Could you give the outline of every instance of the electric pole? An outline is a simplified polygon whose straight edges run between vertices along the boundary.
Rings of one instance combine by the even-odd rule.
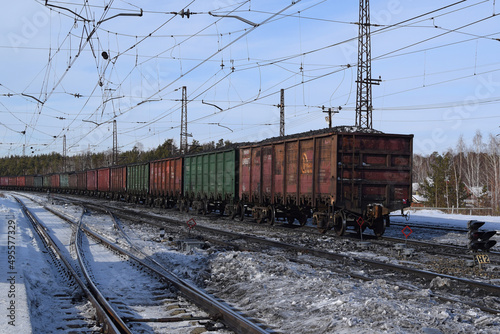
[[[327,109],[323,106],[322,107],[323,112],[328,113],[328,115],[326,118],[328,122],[328,127],[331,128],[332,128],[332,113],[334,114],[339,113],[339,112],[342,108],[343,107],[339,106],[336,111],[335,108],[331,108],[331,107]]]
[[[187,131],[187,87],[183,85],[182,90],[182,96],[181,117],[181,121],[180,142],[180,149],[181,153],[187,153],[188,144],[187,141],[188,134]]]
[[[281,89],[280,104],[279,103],[280,113],[280,137],[286,136],[285,135],[285,115],[284,96],[284,89]]]
[[[66,139],[66,135],[64,135],[63,138],[63,171],[66,172],[66,160],[67,154]]]
[[[381,80],[382,79],[371,79],[371,50],[370,27],[370,19],[369,0],[360,0],[359,11],[358,49],[358,64],[357,77],[356,126],[364,128],[372,129],[372,85],[379,85]]]
[[[115,119],[113,122],[113,139],[112,158],[112,164],[113,166],[117,164],[118,160],[118,152],[117,133],[117,123]]]

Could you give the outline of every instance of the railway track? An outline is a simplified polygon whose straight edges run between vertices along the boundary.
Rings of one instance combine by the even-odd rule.
[[[376,238],[370,235],[366,235],[364,239],[369,241],[372,247],[371,251],[375,251],[374,247],[378,247],[378,252],[384,256],[393,257],[395,253],[401,254],[400,258],[415,256],[427,254],[435,257],[427,260],[427,264],[422,263],[421,270],[442,272],[443,274],[452,276],[461,273],[461,275],[481,275],[481,272],[469,267],[474,260],[474,256],[467,247],[454,245],[431,243],[419,240],[408,239],[408,240],[390,237]],[[311,244],[320,244],[323,236],[319,236],[315,228],[302,227],[300,230],[290,229],[291,225],[287,224],[270,226],[270,225],[243,224],[243,228],[250,226],[259,226],[259,231],[252,231],[251,234],[256,233],[266,238],[272,237],[276,229],[292,233],[292,239],[299,235],[299,240],[305,234],[310,236],[309,240]],[[342,239],[351,240],[354,242],[344,243],[341,251],[359,252],[360,250],[357,244],[359,240],[359,235],[355,232],[347,233]],[[492,251],[489,252],[491,264],[498,266],[500,263],[500,253]],[[338,243],[339,236],[330,236],[331,239]],[[238,221],[232,221],[232,224],[242,224]],[[281,238],[282,236],[278,234],[275,238]],[[331,243],[327,242],[326,249]],[[410,249],[408,246],[416,247]]]
[[[360,239],[331,237],[293,229],[292,233],[279,233],[273,228],[272,241],[294,244],[300,242],[299,247],[321,251],[334,252],[347,257],[343,260],[324,259],[311,253],[255,243],[238,236],[220,235],[217,231],[221,228],[225,230],[234,228],[227,220],[219,221],[213,216],[195,218],[198,224],[190,237],[209,240],[212,245],[206,250],[195,251],[191,256],[205,258],[211,269],[206,288],[232,303],[250,315],[268,323],[272,323],[283,332],[293,332],[297,328],[304,333],[331,332],[331,328],[342,329],[346,327],[358,328],[360,324],[381,330],[392,328],[404,329],[409,324],[405,319],[403,327],[391,325],[387,328],[384,322],[377,322],[378,315],[370,315],[363,321],[367,309],[370,314],[378,309],[399,319],[400,305],[404,310],[404,318],[420,327],[435,327],[447,332],[446,328],[468,328],[468,332],[483,329],[490,333],[489,327],[497,323],[500,300],[498,293],[469,286],[445,277],[429,278],[366,265],[357,260],[358,256],[356,252],[342,253],[342,248],[349,244],[356,244]],[[163,210],[154,209],[140,218],[144,210],[133,208],[120,214],[122,207],[116,204],[103,208],[100,202],[96,207],[89,206],[94,211],[100,210],[114,211],[135,243],[147,249],[150,255],[173,246],[174,241],[187,236],[186,221],[190,217],[183,214],[171,213],[174,219],[159,220],[164,217]],[[234,229],[245,235],[252,234],[252,228],[260,232],[265,225],[235,223]],[[312,313],[308,301],[313,295],[331,301]],[[62,201],[56,201],[52,207],[76,217],[72,205],[64,206]],[[428,321],[428,316],[440,318],[444,313],[452,316],[443,325]],[[375,247],[369,250],[359,250],[359,255],[372,254],[372,258],[379,259],[378,251]],[[338,312],[354,320],[347,323],[326,319],[338,319]],[[100,221],[106,221],[103,231],[110,231],[108,214],[101,216]],[[400,259],[405,267],[413,267],[415,259]],[[332,291],[337,291],[349,288],[333,299],[328,298]],[[304,325],[318,316],[319,327]],[[112,237],[120,239],[120,243],[125,249],[125,238],[113,232]],[[281,294],[289,289],[293,292],[276,299],[273,294]],[[268,284],[279,290],[266,293]],[[165,238],[158,238],[160,229],[164,230]],[[263,285],[259,285],[262,274],[266,274]],[[92,228],[100,229],[102,224],[96,222]],[[394,305],[399,311],[392,308],[393,298],[399,299]],[[230,251],[237,248],[253,252]],[[209,227],[215,230],[212,234],[203,227]],[[311,271],[306,277],[297,274]],[[374,309],[364,305],[372,304],[375,299]],[[283,283],[275,286],[276,279]],[[246,280],[256,274],[256,279]],[[359,288],[363,295],[357,297]],[[360,305],[357,301],[359,297],[363,300]],[[164,258],[160,255],[159,259],[163,263]],[[305,278],[311,274],[311,280]],[[318,239],[322,246],[317,246]]]
[[[222,328],[216,322],[222,323],[229,329],[237,333],[275,333],[275,332],[252,319],[245,317],[242,313],[237,311],[222,301],[218,300],[192,284],[181,279],[169,272],[157,262],[151,260],[146,254],[142,253],[136,248],[129,250],[121,247],[103,237],[83,224],[79,224],[61,213],[46,207],[45,209],[56,215],[60,218],[74,225],[80,225],[79,229],[87,235],[122,256],[136,262],[141,266],[152,272],[166,282],[168,282],[169,289],[180,293],[185,299],[197,305],[208,313],[203,317],[185,317],[183,318],[179,316],[150,318],[134,316],[117,316],[123,319],[123,322],[129,323],[133,322],[138,323],[171,323],[183,321],[193,322],[200,321],[206,324],[208,328]],[[107,296],[103,299],[114,299],[116,298]],[[116,310],[109,312],[111,313],[118,314]],[[75,242],[81,245],[82,240]],[[122,303],[121,308],[127,307]],[[93,274],[87,274],[90,278]],[[85,260],[81,260],[82,265]]]
[[[14,196],[14,198],[20,205],[24,213],[32,225],[34,230],[38,235],[40,239],[45,246],[46,251],[49,255],[54,263],[54,265],[58,267],[60,272],[63,272],[70,282],[75,282],[79,288],[94,308],[96,320],[97,322],[93,325],[94,329],[89,330],[89,321],[88,316],[84,314],[70,314],[70,317],[65,319],[64,323],[59,324],[60,329],[68,328],[68,330],[79,330],[84,333],[86,332],[93,333],[99,331],[104,333],[115,334],[122,333],[109,316],[105,309],[93,295],[87,287],[85,282],[80,278],[77,272],[66,255],[61,250],[59,246],[48,232],[47,228],[41,224],[39,220],[25,205],[18,197]],[[72,299],[72,295],[62,294],[57,294],[55,301],[57,308],[58,299],[67,301],[61,305],[61,312],[67,313],[68,305]]]
[[[268,247],[298,254],[306,254],[315,258],[319,258],[359,268],[363,268],[369,271],[376,271],[380,270],[400,273],[410,279],[414,277],[422,278],[428,283],[434,280],[453,282],[457,291],[483,291],[478,293],[478,300],[487,295],[500,297],[500,286],[476,280],[420,269],[406,265],[399,265],[349,254],[337,253],[298,245],[245,234],[198,225],[197,228],[198,232],[202,232],[205,239],[211,242],[242,250],[262,251],[264,247]],[[181,226],[186,223],[166,218],[137,212],[133,210],[116,211],[116,208],[92,205],[96,209],[113,211],[114,215],[127,220],[134,219],[161,227],[166,223],[176,226]],[[500,303],[494,308],[484,305],[479,302],[472,301],[462,298],[462,303],[495,314],[500,314]],[[461,298],[456,296],[438,296],[442,300],[457,302]],[[350,276],[369,280],[369,277],[363,277],[353,272]],[[222,240],[220,236],[230,240],[229,242]]]

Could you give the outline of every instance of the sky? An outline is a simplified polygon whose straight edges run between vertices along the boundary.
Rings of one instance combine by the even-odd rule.
[[[151,149],[172,138],[178,146],[180,135],[182,87],[186,86],[189,144],[194,140],[204,143],[221,139],[237,142],[256,141],[279,135],[279,116],[280,90],[284,88],[285,110],[285,134],[293,134],[327,127],[325,108],[341,109],[332,117],[333,125],[354,125],[357,69],[358,1],[312,0],[239,1],[235,0],[137,1],[54,1],[21,0],[10,3],[0,14],[0,74],[0,156],[63,153],[64,136],[68,155],[111,150],[113,143],[113,122],[116,121],[118,147],[121,152],[137,147]],[[498,58],[500,46],[499,4],[492,0],[438,1],[372,0],[370,4],[371,32],[372,78],[381,78],[380,85],[373,85],[373,128],[387,133],[414,134],[414,152],[425,155],[436,151],[441,153],[455,147],[461,135],[468,146],[479,129],[485,140],[500,133],[500,62]]]

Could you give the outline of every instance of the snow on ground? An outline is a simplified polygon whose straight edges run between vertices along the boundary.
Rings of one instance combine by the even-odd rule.
[[[63,315],[60,310],[62,304],[68,313],[88,312],[88,305],[84,303],[73,303],[58,299],[58,295],[71,295],[74,291],[65,283],[49,261],[35,237],[30,224],[13,198],[0,192],[0,259],[1,263],[0,282],[0,334],[27,333],[60,333],[69,328],[60,325],[64,322]],[[12,262],[8,262],[8,244],[9,221],[15,221],[15,258]],[[16,278],[14,288],[8,280],[12,277]],[[16,306],[14,310],[7,309],[12,305]]]
[[[414,225],[423,226],[455,228],[463,230],[467,228],[467,222],[471,220],[478,220],[486,223],[479,229],[486,231],[495,230],[498,234],[491,240],[497,240],[497,245],[491,250],[500,249],[500,216],[485,216],[473,215],[447,214],[437,210],[421,210],[409,209],[410,218],[407,222],[404,217],[396,216],[400,212],[394,212],[391,218],[391,222],[399,223],[407,225],[414,231],[409,235],[408,240],[413,239],[426,240],[444,244],[452,244],[465,246],[468,243],[467,234],[460,232],[415,228]],[[404,237],[400,226],[390,226],[384,235],[394,237]]]
[[[322,269],[314,269],[309,266],[291,263],[281,258],[258,253],[230,252],[219,254],[212,262],[212,276],[208,284],[211,290],[222,291],[221,297],[242,307],[244,311],[266,323],[274,325],[283,333],[388,333],[498,333],[500,318],[459,304],[441,303],[431,298],[429,289],[424,289],[417,292],[399,289],[383,280],[368,282],[350,279]]]
[[[218,253],[211,263],[211,277],[206,282],[208,291],[222,291],[220,297],[236,304],[249,314],[266,323],[274,325],[280,331],[286,333],[473,333],[499,333],[500,317],[485,313],[459,303],[443,303],[431,297],[431,288],[416,291],[403,290],[380,279],[370,282],[365,282],[350,279],[327,270],[289,262],[283,258],[263,254],[243,252]],[[410,226],[414,224],[447,225],[451,227],[465,228],[468,220],[476,219],[487,222],[484,228],[500,230],[500,217],[455,215],[446,215],[438,211],[414,212],[410,220],[406,221],[403,217],[394,217],[391,221],[405,223]],[[427,239],[438,241],[438,239],[466,242],[466,234],[431,230],[415,229],[415,233]],[[401,227],[391,227],[388,231],[401,237]]]
[[[467,228],[467,222],[470,220],[476,220],[486,222],[481,229],[490,230],[495,230],[500,232],[500,216],[485,216],[473,215],[451,214],[442,213],[442,211],[425,209],[425,210],[411,209],[409,211],[410,215],[410,219],[407,223],[411,226],[411,224],[416,224],[423,225],[425,224],[433,226],[440,226],[455,227],[465,229]],[[407,221],[402,217],[398,217],[391,217],[391,221],[403,223]],[[397,214],[400,212],[396,212],[393,214]]]
[[[345,275],[333,272],[324,267],[315,267],[288,261],[285,257],[260,253],[205,250],[197,250],[191,254],[179,252],[168,242],[157,242],[158,229],[144,227],[127,231],[132,239],[156,258],[164,262],[170,261],[170,266],[179,276],[189,277],[197,283],[203,283],[205,288],[251,315],[283,333],[317,334],[340,333],[497,333],[500,326],[500,317],[457,303],[444,303],[431,297],[431,287],[415,291],[401,289],[381,279],[370,282],[351,279]],[[410,221],[394,216],[391,221],[412,224],[448,225],[465,228],[468,220],[475,219],[488,222],[483,228],[500,230],[500,218],[442,214],[437,211],[413,212]],[[42,272],[41,281],[44,277],[38,248],[31,247],[33,254],[29,254],[30,260],[18,260],[18,266],[23,266],[26,272],[32,273]],[[0,216],[2,237],[7,219],[1,214],[15,214],[20,229],[22,218],[16,205],[0,197]],[[415,228],[414,237],[420,235],[432,240],[452,235],[456,240],[467,240],[463,233],[434,232]],[[36,296],[26,296],[32,301],[28,304],[33,307],[33,297],[39,304],[47,301],[41,298],[41,288]],[[1,303],[5,303],[5,282],[3,278],[0,284]],[[0,261],[5,262],[4,239],[0,239]],[[114,234],[109,221],[105,223],[100,222],[111,238]],[[23,323],[26,329],[18,333],[29,333],[29,320],[18,318],[19,324]],[[388,228],[388,233],[401,234],[401,226]],[[5,325],[0,321],[0,333],[11,333]],[[78,210],[60,205],[62,209],[68,212],[74,211],[78,216]],[[27,222],[23,222],[24,234],[29,235]],[[21,243],[28,244],[32,241],[27,236]],[[315,261],[303,255],[305,260]],[[5,311],[5,304],[1,304],[1,309]],[[203,224],[202,218],[198,223]]]
[[[29,319],[29,310],[27,304],[27,293],[24,284],[26,277],[25,271],[30,276],[31,270],[25,270],[31,266],[30,258],[32,254],[29,253],[30,248],[25,245],[29,243],[31,238],[29,229],[27,227],[26,222],[22,216],[18,206],[12,201],[6,198],[0,193],[0,291],[0,333],[31,333],[31,325]]]

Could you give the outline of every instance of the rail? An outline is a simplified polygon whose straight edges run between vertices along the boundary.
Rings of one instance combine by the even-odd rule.
[[[25,215],[28,219],[47,247],[49,249],[57,255],[57,256],[64,265],[72,277],[82,290],[95,309],[97,318],[102,325],[103,333],[110,334],[121,334],[122,332],[116,327],[114,323],[108,315],[106,311],[80,278],[76,271],[65,257],[54,241],[50,236],[43,225],[38,220],[18,197],[14,196],[13,197],[20,205]]]
[[[161,268],[161,270],[147,263],[129,251],[125,250],[94,232],[87,227],[82,225],[81,228],[84,232],[103,243],[108,247],[119,253],[124,255],[144,266],[166,280],[182,294],[188,299],[210,314],[212,317],[216,318],[227,325],[230,329],[240,334],[269,334],[276,333],[275,331],[261,327],[261,325],[250,320],[227,304],[218,300],[201,289],[179,278],[175,275]],[[45,209],[65,220],[73,222],[72,220],[61,213],[46,207]]]
[[[120,329],[121,333],[132,334],[132,332],[125,323],[123,319],[119,315],[94,283],[89,272],[88,273],[87,267],[84,262],[84,253],[82,249],[82,234],[83,230],[82,225],[82,221],[83,213],[77,225],[77,231],[75,235],[75,246],[78,260],[82,273],[87,281],[89,289],[93,294],[102,307],[103,307],[119,329]]]

